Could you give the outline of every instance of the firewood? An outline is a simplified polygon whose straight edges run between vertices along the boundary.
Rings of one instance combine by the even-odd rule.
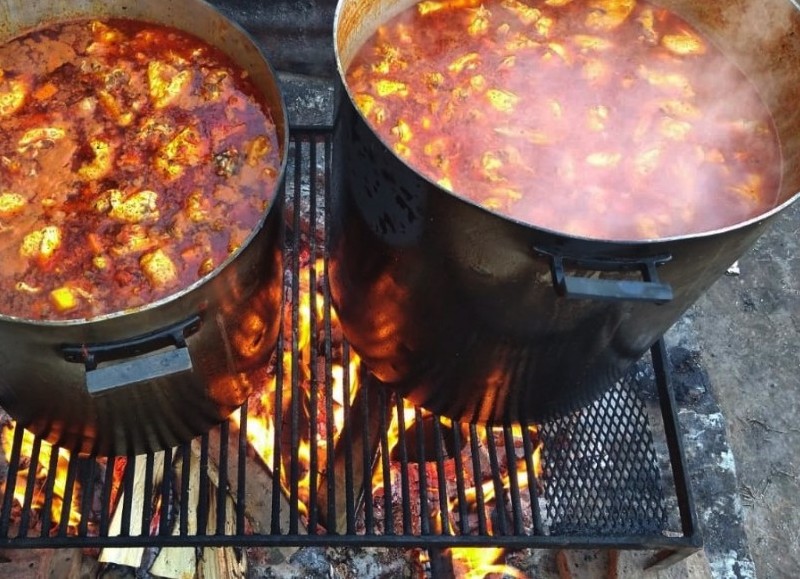
[[[367,402],[368,390],[361,387],[356,394],[334,451],[334,462],[323,472],[319,474],[318,483],[317,506],[321,524],[330,531],[342,534],[348,532],[347,523],[347,491],[345,487],[346,475],[346,445],[350,440],[353,495],[356,503],[354,507],[357,512],[363,502],[366,490],[363,484],[365,467],[363,458],[365,447],[372,463],[365,468],[374,469],[377,463],[377,456],[380,445],[380,412],[385,410],[386,414],[384,419],[389,420],[390,410],[388,405],[382,409],[374,409],[368,414],[367,437],[364,436],[364,406]],[[328,479],[332,474],[335,485],[334,496],[329,496]],[[330,502],[334,502],[335,520],[328,521],[328,510]]]
[[[164,547],[159,553],[150,570],[151,574],[169,579],[191,579],[195,577],[197,565],[195,547]],[[179,453],[173,469],[175,480],[180,480],[184,468],[189,468],[187,495],[187,504],[181,506],[187,514],[187,535],[197,535],[197,512],[199,500],[200,469],[199,462],[199,456],[192,451],[188,467],[184,462],[181,453]],[[176,520],[172,530],[172,535],[180,535],[180,526]]]
[[[243,550],[238,556],[236,550],[232,547],[211,547],[203,550],[197,566],[197,579],[243,579],[247,573],[247,560]],[[219,506],[217,500],[218,477],[208,476],[212,481],[209,497],[209,515],[207,529],[208,534],[215,532],[216,522]],[[225,522],[224,531],[226,535],[233,534],[235,530],[235,504],[230,496],[226,495],[225,506]],[[214,478],[217,478],[217,484],[213,483]],[[211,471],[211,464],[208,469]]]
[[[143,514],[145,501],[152,501],[152,496],[144,497],[144,489],[146,481],[146,456],[143,455],[128,459],[128,466],[133,459],[134,465],[130,518],[130,524],[127,530],[129,536],[141,536]],[[113,563],[138,568],[141,564],[144,548],[116,548],[112,547],[102,549],[99,558],[100,563]],[[122,529],[123,506],[125,501],[124,491],[121,491],[109,528],[108,536],[120,536]],[[158,489],[164,475],[164,451],[159,451],[154,454],[152,485],[153,490]],[[114,476],[110,472],[106,476]]]
[[[229,505],[231,512],[226,518],[226,534],[236,534],[236,498],[239,494],[239,461],[243,459],[245,468],[244,487],[244,513],[246,522],[255,534],[270,534],[272,521],[273,479],[268,469],[273,465],[265,465],[261,459],[248,445],[243,455],[240,456],[238,443],[240,432],[237,426],[230,422],[227,440],[224,440],[220,427],[213,428],[208,435],[209,475],[214,485],[218,487],[222,478],[227,485],[230,500]],[[275,564],[287,561],[299,549],[296,547],[272,547],[266,549],[265,559]],[[279,506],[278,523],[282,532],[288,532],[290,521],[290,507],[288,499],[280,492],[278,499]],[[223,444],[227,449],[227,464],[224,474],[218,470]],[[307,530],[302,521],[298,521],[298,533],[305,534]],[[210,524],[217,517],[209,517]],[[227,528],[229,522],[231,527]]]
[[[240,456],[238,446],[239,430],[232,422],[229,426],[229,434],[226,441],[222,438],[219,426],[212,429],[208,434],[209,464],[218,469],[220,453],[223,445],[227,446],[227,461],[225,477],[231,497],[239,496],[239,461],[244,460],[245,467],[244,488],[244,501],[245,515],[254,532],[260,534],[269,534],[271,530],[273,493],[273,479],[268,469],[273,465],[265,465],[259,456],[249,450],[245,452],[244,456]],[[279,505],[278,521],[282,532],[289,530],[290,517],[290,507],[288,499],[281,493],[278,499]],[[306,529],[301,523],[298,528],[298,533],[305,534]]]

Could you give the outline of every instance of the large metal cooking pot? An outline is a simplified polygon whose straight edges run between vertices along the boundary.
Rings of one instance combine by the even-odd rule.
[[[33,321],[0,315],[0,405],[24,427],[54,443],[82,453],[135,454],[177,444],[207,430],[244,402],[249,392],[239,373],[268,359],[277,340],[282,280],[280,241],[283,178],[288,142],[288,129],[284,104],[271,67],[245,32],[202,0],[72,1],[34,2],[22,0],[5,0],[0,3],[0,42],[45,23],[75,18],[130,18],[169,25],[186,31],[221,49],[249,74],[276,123],[281,154],[280,176],[274,199],[241,247],[211,273],[179,292],[144,307],[85,320]]]
[[[334,44],[343,91],[336,137],[331,276],[332,295],[347,337],[375,375],[421,406],[457,419],[482,422],[543,420],[582,405],[612,385],[757,239],[771,221],[797,199],[800,188],[800,112],[797,101],[800,66],[800,10],[789,0],[655,1],[693,24],[743,70],[756,85],[774,117],[783,150],[782,186],[776,207],[753,219],[712,232],[641,242],[617,242],[576,237],[503,218],[430,183],[402,161],[376,135],[355,107],[344,76],[357,50],[379,25],[412,4],[414,0],[340,0],[336,11]]]

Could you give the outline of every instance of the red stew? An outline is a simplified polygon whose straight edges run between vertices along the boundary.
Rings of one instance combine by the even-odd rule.
[[[260,103],[246,73],[219,50],[179,30],[134,20],[66,22],[34,31],[0,46],[0,261],[0,313],[30,319],[66,319],[85,318],[141,306],[177,292],[211,272],[244,242],[267,208],[275,192],[279,163],[277,134],[269,111]]]
[[[779,192],[781,163],[779,144],[769,112],[747,77],[689,24],[671,12],[637,0],[444,0],[419,2],[379,28],[357,54],[347,72],[347,84],[359,109],[380,137],[407,163],[432,181],[491,210],[528,223],[578,236],[620,240],[652,239],[703,232],[739,223],[774,207]]]

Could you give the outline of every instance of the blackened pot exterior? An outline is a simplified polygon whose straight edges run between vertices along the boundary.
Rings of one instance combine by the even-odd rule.
[[[170,25],[188,31],[223,50],[248,73],[272,115],[277,129],[281,163],[274,199],[241,247],[216,269],[184,290],[144,307],[85,320],[33,321],[0,315],[0,404],[20,425],[56,444],[83,454],[138,454],[176,445],[208,430],[226,417],[246,400],[250,388],[241,373],[266,362],[274,349],[279,329],[283,271],[281,247],[283,182],[288,144],[288,129],[284,103],[271,68],[248,35],[202,0],[117,2],[99,1],[28,3],[10,0],[0,3],[0,38],[10,38],[41,23],[81,17],[126,17]]]
[[[791,86],[796,73],[789,66],[783,79],[764,96],[774,114],[784,149],[784,181],[778,207],[756,219],[716,232],[645,242],[616,242],[573,237],[509,220],[467,202],[421,177],[383,144],[354,107],[344,86],[336,130],[331,273],[331,293],[346,335],[372,372],[414,403],[455,419],[489,423],[545,420],[583,405],[607,389],[752,245],[772,219],[796,200],[800,121],[792,105]],[[335,46],[341,79],[353,52],[373,27],[397,11],[397,3],[342,1],[337,9]],[[555,262],[562,262],[570,280],[589,277],[589,287],[599,279],[624,279],[629,295],[608,299],[601,284],[598,299],[571,296],[554,285]],[[788,53],[771,38],[760,62],[743,68],[752,76]],[[800,30],[796,9],[790,3],[775,0],[792,12],[783,11],[794,29]],[[698,7],[693,15],[685,6],[681,11],[691,22],[711,16]],[[716,28],[706,31],[718,42],[727,36]],[[666,283],[671,289],[671,300],[660,293]],[[798,65],[798,53],[789,52],[790,61]]]

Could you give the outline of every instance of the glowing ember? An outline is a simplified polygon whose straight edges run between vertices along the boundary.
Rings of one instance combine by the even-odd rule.
[[[50,519],[55,527],[60,523],[66,491],[70,453],[64,449],[57,449],[57,458],[53,459],[53,446],[44,441],[37,441],[32,433],[24,429],[20,449],[20,463],[22,467],[17,473],[13,496],[16,503],[24,510],[40,512],[46,503],[46,484],[52,484],[52,498],[50,508]],[[72,491],[72,499],[68,521],[68,532],[74,535],[81,520],[80,507],[80,485],[76,482]],[[10,424],[4,426],[0,437],[5,456],[10,458],[17,425],[13,420]],[[56,472],[55,477],[47,477],[54,459]],[[26,503],[26,495],[30,491],[29,503]],[[41,445],[35,453],[37,444]]]

